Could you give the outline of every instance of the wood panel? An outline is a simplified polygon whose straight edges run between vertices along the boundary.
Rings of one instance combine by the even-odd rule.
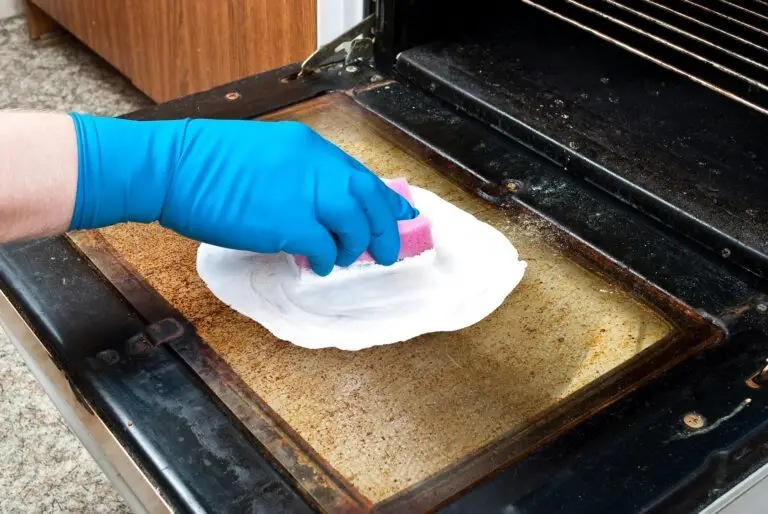
[[[29,35],[34,40],[38,39],[56,30],[57,26],[56,22],[49,16],[39,8],[28,0],[25,3],[26,17]]]
[[[316,0],[30,0],[114,66],[155,101],[162,102],[300,60],[309,55],[316,47]]]

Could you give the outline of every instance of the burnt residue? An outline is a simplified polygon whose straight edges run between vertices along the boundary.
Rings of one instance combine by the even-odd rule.
[[[768,224],[763,222],[768,211],[768,146],[763,143],[768,129],[768,117],[645,60],[557,20],[521,5],[516,15],[508,18],[504,28],[479,35],[460,37],[454,43],[435,43],[403,52],[398,61],[398,71],[408,80],[535,149],[572,174],[583,177],[717,252],[728,246],[733,259],[760,273],[768,272]]]
[[[125,353],[129,356],[134,357],[138,357],[146,355],[151,351],[154,346],[150,340],[143,334],[138,334],[127,341],[125,347]]]
[[[367,502],[354,489],[350,489],[328,464],[309,447],[232,369],[223,359],[196,335],[194,325],[190,323],[143,279],[140,270],[150,276],[145,265],[150,257],[134,245],[134,238],[145,239],[147,234],[157,232],[151,227],[143,227],[142,234],[137,234],[133,231],[121,231],[125,237],[115,239],[113,230],[104,233],[95,231],[73,233],[70,238],[108,280],[117,293],[127,298],[147,323],[147,328],[125,341],[125,356],[138,359],[149,357],[159,344],[168,345],[181,359],[209,388],[214,402],[225,412],[231,415],[233,424],[242,427],[252,443],[291,481],[296,484],[315,505],[322,505],[333,512],[354,513],[366,510]],[[201,307],[191,295],[189,304],[180,306],[189,319],[197,319],[189,313]],[[177,250],[181,247],[191,250],[196,246],[191,240],[175,241]],[[140,263],[137,270],[126,259]],[[126,252],[127,247],[139,252]],[[110,241],[119,243],[116,248]],[[170,232],[160,233],[170,236]]]
[[[493,182],[484,182],[475,189],[475,194],[480,197],[489,202],[500,207],[504,205],[506,197],[508,196],[510,192],[508,188],[502,185],[491,183]]]
[[[521,204],[561,226],[571,233],[608,253],[611,257],[697,309],[716,319],[723,310],[722,305],[744,305],[750,293],[746,284],[760,284],[759,280],[731,265],[724,265],[744,281],[735,281],[722,271],[724,262],[720,255],[709,257],[702,255],[697,245],[681,240],[669,230],[563,170],[554,163],[522,145],[507,138],[476,120],[461,114],[445,102],[401,85],[391,85],[362,93],[356,97],[357,101],[426,146],[449,163],[440,165],[441,170],[470,192],[484,182],[500,184],[518,180],[526,184],[523,193],[508,196],[512,204]],[[556,246],[560,243],[541,218],[535,227],[540,237],[546,237],[549,243]],[[427,153],[421,158],[436,160]]]
[[[709,324],[628,272],[516,202],[534,191],[536,174],[544,164],[521,154],[513,160],[496,157],[499,169],[511,163],[509,178],[497,186],[438,155],[369,114],[344,95],[332,95],[292,108],[270,118],[301,119],[380,174],[405,176],[499,228],[515,242],[530,267],[523,284],[494,316],[464,332],[426,336],[410,342],[353,354],[334,350],[308,351],[274,339],[267,331],[223,305],[209,293],[194,270],[196,244],[156,226],[126,225],[100,230],[98,248],[110,248],[193,324],[206,345],[172,343],[175,350],[254,437],[254,442],[273,458],[319,504],[394,511],[435,505],[621,396],[622,392],[690,354],[699,345],[713,343],[715,335],[695,330]],[[151,305],[128,276],[112,276],[113,283],[126,285],[141,305]],[[649,300],[674,323],[674,327],[632,296]],[[475,198],[480,188],[503,201],[483,202]],[[443,115],[446,125],[460,127],[462,121]],[[148,308],[148,321],[168,315]],[[415,120],[428,125],[429,117],[422,111]],[[490,139],[472,146],[495,145]],[[678,329],[690,328],[682,339]],[[460,188],[435,171],[451,177]],[[604,276],[585,270],[586,265]],[[640,352],[642,360],[631,359]]]
[[[641,506],[650,512],[687,512],[696,510],[736,482],[746,472],[765,462],[765,453],[760,450],[744,459],[746,448],[762,448],[765,405],[763,401],[719,430],[700,440],[695,448],[675,448],[676,461],[670,463],[668,449],[658,447],[657,441],[670,439],[684,412],[703,407],[706,414],[717,420],[742,400],[739,387],[764,359],[767,330],[758,307],[764,298],[754,289],[768,290],[767,284],[723,261],[720,255],[709,255],[667,229],[556,168],[529,156],[525,179],[532,187],[519,201],[596,246],[627,267],[696,308],[699,313],[724,330],[724,339],[717,349],[689,359],[617,405],[596,416],[530,458],[526,458],[448,506],[447,512],[465,512],[482,505],[487,512],[506,512],[510,509],[549,513],[568,505],[578,512],[622,511],[635,512]],[[457,113],[438,100],[404,87],[366,92],[357,101],[436,150],[460,168],[468,166],[483,179],[503,183],[507,176],[503,164],[520,162],[520,147],[475,121]],[[615,482],[606,495],[606,478],[620,474],[635,477],[627,488]],[[709,466],[708,452],[727,456],[716,466]],[[747,442],[734,434],[754,433],[755,439]],[[668,493],[674,502],[655,499]],[[445,129],[444,120],[450,120],[451,131]],[[691,406],[689,395],[700,400]],[[695,482],[679,481],[688,476]],[[649,470],[638,476],[637,469]]]
[[[501,513],[513,511],[548,514],[555,512],[577,513],[612,512],[675,514],[697,512],[765,462],[768,455],[766,448],[768,402],[764,393],[747,388],[743,383],[743,378],[754,371],[764,351],[765,334],[745,332],[732,337],[727,344],[695,356],[634,393],[620,403],[607,408],[538,452],[481,484],[454,503],[447,505],[443,511],[453,513],[472,511],[473,507],[484,506],[483,512]],[[701,437],[675,438],[683,429],[682,418],[688,413],[698,413],[711,423],[731,415],[747,398],[751,399],[748,408],[744,408]]]
[[[182,339],[187,335],[187,331],[183,322],[172,317],[167,317],[151,324],[146,329],[146,334],[155,346],[162,344],[170,343]]]
[[[231,368],[227,362],[202,340],[196,337],[174,343],[173,348],[178,354],[198,375],[208,386],[222,406],[231,413],[238,423],[242,423],[251,436],[254,444],[284,472],[286,476],[302,488],[313,503],[327,511],[352,514],[368,511],[371,503],[352,487],[308,444]]]
[[[120,354],[115,350],[111,349],[103,350],[96,354],[95,358],[106,366],[110,366],[120,361]]]
[[[0,247],[0,285],[5,295],[12,297],[48,351],[59,356],[62,367],[73,388],[108,427],[123,447],[174,509],[183,512],[219,511],[252,512],[282,510],[311,511],[292,485],[271,466],[215,404],[194,375],[163,347],[138,358],[124,351],[125,341],[144,330],[145,323],[94,269],[89,261],[63,237]]]

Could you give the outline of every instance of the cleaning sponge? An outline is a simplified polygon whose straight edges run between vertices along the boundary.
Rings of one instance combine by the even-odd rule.
[[[434,247],[429,221],[422,213],[415,218],[410,220],[398,221],[398,228],[400,236],[400,250],[398,256],[398,261],[410,257],[415,257]],[[396,178],[384,181],[387,186],[402,196],[413,206],[413,200],[407,180],[403,178]],[[303,256],[294,256],[296,264],[302,271],[311,269],[308,259]],[[352,266],[361,263],[371,263],[376,262],[367,250],[357,260]]]

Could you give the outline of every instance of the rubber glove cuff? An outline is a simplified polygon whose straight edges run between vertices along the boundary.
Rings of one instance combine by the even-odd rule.
[[[98,228],[126,221],[149,223],[160,219],[168,187],[183,147],[184,135],[189,120],[142,122],[70,113],[75,127],[78,150],[78,184],[74,211],[70,226],[71,230]]]

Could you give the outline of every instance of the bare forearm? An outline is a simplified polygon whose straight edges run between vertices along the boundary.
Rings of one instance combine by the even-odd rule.
[[[414,219],[419,213],[403,198],[362,165],[304,125],[294,122],[262,122],[234,120],[177,120],[142,122],[77,114],[0,113],[0,242],[57,234],[69,229],[92,229],[125,222],[158,223],[185,236],[214,245],[261,253],[285,252],[307,257],[315,273],[326,276],[336,265],[349,266],[366,250],[382,265],[396,262],[401,248],[397,221]]]
[[[16,112],[0,112],[0,242],[5,242],[57,234],[66,231],[69,227],[73,212],[77,188],[78,166],[77,142],[72,120],[64,114]]]

